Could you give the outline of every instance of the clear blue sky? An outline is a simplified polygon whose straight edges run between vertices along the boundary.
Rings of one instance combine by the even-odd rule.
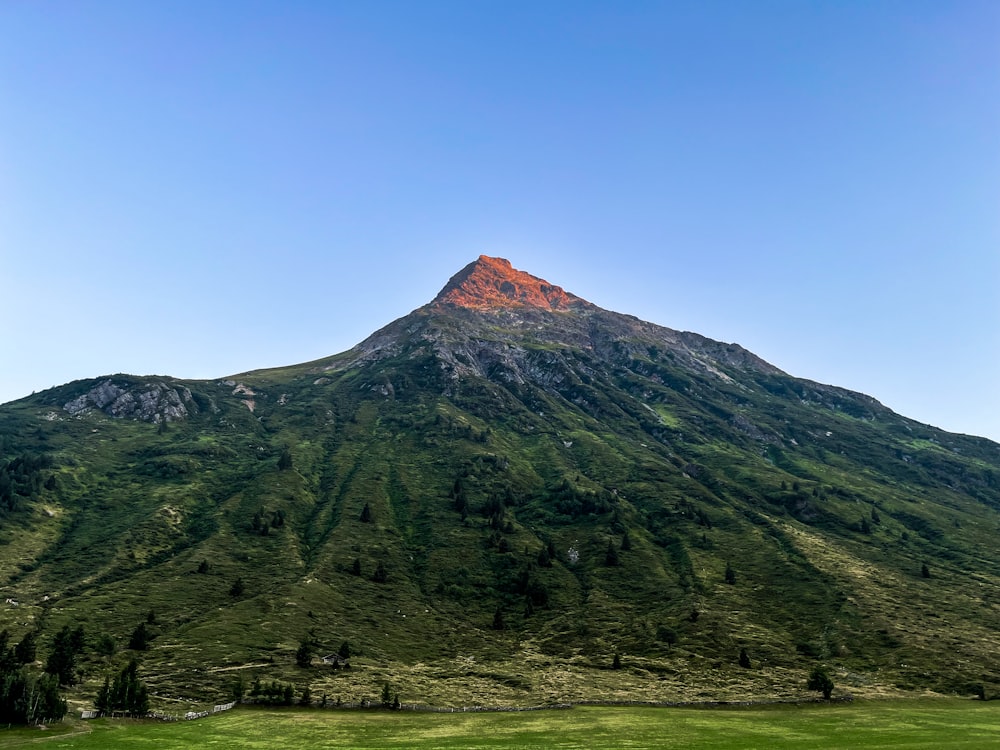
[[[500,256],[601,306],[744,346],[792,374],[868,393],[902,414],[954,431],[1000,438],[1000,2],[974,1],[476,2],[182,2],[2,0],[0,15],[0,402],[75,379],[117,372],[211,378],[338,353],[432,298],[452,274],[482,253]]]

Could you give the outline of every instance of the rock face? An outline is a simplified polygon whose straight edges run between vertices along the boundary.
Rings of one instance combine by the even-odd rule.
[[[173,387],[162,381],[143,382],[138,384],[128,383],[116,383],[110,378],[101,382],[86,393],[66,403],[63,408],[73,416],[98,410],[115,418],[125,418],[154,423],[177,421],[187,418],[198,411],[190,390],[185,387]]]
[[[677,331],[604,309],[545,280],[514,268],[507,259],[481,256],[452,277],[432,301],[374,334],[326,369],[337,370],[395,357],[408,350],[412,355],[420,350],[432,352],[451,382],[466,377],[483,377],[498,383],[532,383],[551,389],[571,380],[588,379],[611,364],[627,364],[638,358],[649,359],[652,352],[668,354],[676,361],[724,380],[731,378],[722,371],[723,366],[772,374],[784,373],[736,344],[723,344],[693,333]]]
[[[525,272],[514,269],[508,260],[483,255],[455,275],[432,302],[431,306],[446,307],[452,306],[474,309],[485,309],[535,307],[550,310],[564,310],[572,307],[591,306],[588,302],[565,291],[560,287]]]

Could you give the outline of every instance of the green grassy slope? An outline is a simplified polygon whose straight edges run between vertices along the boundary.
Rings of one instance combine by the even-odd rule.
[[[948,434],[896,415],[865,396],[792,378],[721,345],[698,343],[698,362],[623,318],[586,323],[596,332],[583,346],[575,328],[534,335],[493,320],[423,315],[404,322],[418,332],[365,359],[356,354],[214,382],[168,382],[192,391],[192,416],[160,425],[92,412],[72,416],[62,407],[101,381],[76,382],[0,408],[2,461],[29,453],[47,460],[0,518],[0,587],[13,604],[0,607],[0,624],[16,637],[38,628],[42,655],[63,623],[83,624],[90,644],[70,696],[86,703],[109,671],[129,658],[128,638],[137,625],[150,619],[151,648],[138,654],[157,707],[223,699],[236,679],[277,679],[345,700],[375,698],[386,680],[411,701],[459,705],[602,699],[699,700],[802,695],[806,673],[819,662],[830,666],[841,689],[875,695],[901,691],[990,692],[1000,685],[1000,563],[995,544],[1000,515],[1000,446],[985,440]],[[295,651],[304,638],[315,642],[318,655],[350,642],[352,670],[295,666]],[[113,655],[99,655],[95,643],[106,634],[118,645]],[[140,388],[146,380],[116,376],[115,381]],[[751,657],[750,669],[737,664],[741,648]]]

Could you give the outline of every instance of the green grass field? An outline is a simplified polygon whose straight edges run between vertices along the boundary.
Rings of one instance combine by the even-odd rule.
[[[1000,704],[955,700],[924,700],[918,701],[741,708],[669,708],[577,707],[572,709],[516,713],[439,714],[287,709],[240,709],[207,719],[172,724],[119,720],[73,721],[46,730],[26,729],[0,731],[0,746],[7,748],[31,747],[110,750],[149,747],[165,750],[199,747],[221,750],[229,748],[355,748],[359,749],[394,748],[633,748],[742,749],[829,748],[932,748],[936,750],[995,747],[1000,740]]]

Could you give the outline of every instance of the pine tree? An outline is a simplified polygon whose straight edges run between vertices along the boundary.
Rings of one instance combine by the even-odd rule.
[[[821,691],[825,699],[829,700],[834,687],[834,683],[825,669],[819,666],[814,668],[807,682],[807,689]]]
[[[552,562],[547,548],[543,547],[539,552],[537,557],[537,561],[539,566],[548,568],[552,566]]]
[[[138,678],[138,662],[133,658],[114,679],[107,695],[108,711],[121,711],[134,716],[144,716],[149,710],[148,691],[145,684]]]
[[[313,645],[307,640],[302,640],[296,652],[296,664],[301,667],[307,668],[311,665],[313,654]]]
[[[744,668],[751,668],[751,661],[746,648],[741,648],[739,656],[739,665]]]
[[[151,637],[145,623],[140,623],[133,631],[130,637],[128,648],[132,650],[143,651],[148,649]]]
[[[102,715],[111,711],[111,690],[110,677],[106,675],[103,684],[98,693],[95,699],[95,710]]]
[[[724,577],[726,583],[732,585],[736,584],[736,579],[735,572],[730,563],[727,561]]]
[[[17,662],[24,664],[29,664],[35,661],[37,652],[36,643],[36,635],[35,631],[28,631],[17,644],[14,649],[14,656]]]
[[[64,625],[54,639],[53,646],[46,663],[45,671],[58,679],[59,684],[66,685],[71,685],[75,683],[76,656],[84,647],[84,634],[82,626],[78,626],[75,630],[70,630],[69,625]]]
[[[618,566],[620,562],[618,552],[614,545],[613,541],[609,540],[605,558],[605,565],[611,567]]]

